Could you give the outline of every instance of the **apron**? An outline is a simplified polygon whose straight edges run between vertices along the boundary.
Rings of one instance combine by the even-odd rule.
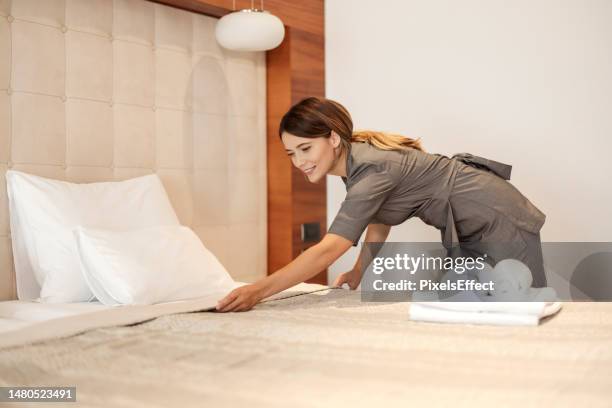
[[[441,187],[430,201],[421,207],[415,215],[430,225],[446,223],[442,231],[442,242],[449,256],[462,256],[469,255],[474,256],[484,253],[492,255],[489,259],[493,265],[501,259],[512,258],[520,260],[528,266],[533,274],[533,287],[545,287],[547,283],[544,267],[539,232],[545,220],[545,215],[532,204],[517,190],[499,183],[487,184],[494,186],[482,197],[495,197],[492,201],[499,213],[504,214],[503,218],[502,227],[493,228],[496,239],[489,248],[486,242],[470,242],[460,245],[460,237],[457,229],[456,218],[451,201],[451,195],[454,191],[456,176],[462,168],[462,164],[491,173],[495,176],[507,181],[510,177],[512,166],[467,153],[462,153],[451,156],[452,168],[449,182]],[[440,218],[446,216],[446,221]],[[485,205],[492,205],[488,201]]]
[[[460,240],[451,203],[451,195],[454,191],[456,178],[463,164],[489,173],[504,180],[509,180],[513,166],[467,153],[454,154],[450,159],[452,166],[448,183],[441,185],[430,200],[418,209],[414,215],[422,219],[426,224],[438,226],[444,225],[442,232],[442,243],[447,248],[452,248],[459,245]],[[512,190],[509,196],[507,189],[498,189],[498,191],[491,191],[487,193],[489,197],[499,195],[499,198],[493,200],[494,204],[500,213],[518,228],[534,233],[538,233],[544,222],[545,216],[516,190]],[[513,201],[520,197],[521,203]]]
[[[455,159],[473,167],[489,171],[506,180],[510,180],[512,166],[478,156],[475,156],[469,153],[459,153],[451,157],[451,159]]]

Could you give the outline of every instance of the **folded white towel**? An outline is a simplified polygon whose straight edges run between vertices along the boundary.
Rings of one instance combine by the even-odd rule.
[[[480,282],[493,282],[495,290],[491,291],[473,291],[469,290],[452,292],[418,291],[412,293],[412,303],[410,309],[410,320],[420,321],[475,324],[538,326],[541,318],[557,313],[562,306],[554,289],[549,287],[539,288],[531,288],[532,276],[528,267],[518,260],[507,259],[500,262],[493,268],[488,264],[474,276],[458,274],[453,271],[447,272],[441,281],[455,281],[460,279],[473,280]]]
[[[499,325],[512,325],[537,326],[541,318],[557,313],[562,307],[562,302],[412,302],[410,308],[410,319],[416,321],[424,321],[446,323],[484,324]]]

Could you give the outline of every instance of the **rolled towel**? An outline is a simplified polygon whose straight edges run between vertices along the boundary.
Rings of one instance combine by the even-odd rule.
[[[534,301],[558,301],[556,291],[552,287],[538,288],[531,288],[532,276],[529,268],[523,263],[514,259],[506,259],[501,261],[493,268],[488,263],[484,263],[484,268],[474,273],[466,273],[460,274],[452,270],[447,271],[439,281],[445,283],[452,283],[460,280],[484,283],[493,282],[493,290],[475,289],[471,291],[459,291],[415,292],[412,300],[429,301],[439,300],[452,301],[491,301],[495,302]]]
[[[527,300],[530,294],[530,290],[533,280],[529,267],[520,261],[515,259],[504,259],[496,264],[494,268],[486,267],[478,273],[478,280],[481,282],[494,282],[494,290],[489,294],[494,299],[500,301],[508,301]]]

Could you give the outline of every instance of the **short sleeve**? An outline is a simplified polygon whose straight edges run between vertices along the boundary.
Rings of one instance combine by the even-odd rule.
[[[360,237],[371,221],[375,220],[375,216],[394,188],[395,184],[390,174],[385,170],[381,170],[375,171],[375,169],[362,177],[354,184],[348,188],[347,195],[341,206],[339,211],[328,230],[328,233],[339,235],[353,242],[353,246],[356,246]]]

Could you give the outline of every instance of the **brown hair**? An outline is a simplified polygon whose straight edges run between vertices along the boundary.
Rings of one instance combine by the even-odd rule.
[[[330,99],[313,97],[309,97],[302,100],[293,106],[282,118],[279,127],[279,137],[285,132],[301,137],[311,138],[324,137],[329,138],[333,129],[341,138],[341,143],[344,149],[350,150],[350,142],[366,142],[382,150],[403,150],[409,148],[423,150],[419,139],[415,139],[392,133],[367,130],[353,131],[353,123],[350,115],[346,108],[337,102]]]

